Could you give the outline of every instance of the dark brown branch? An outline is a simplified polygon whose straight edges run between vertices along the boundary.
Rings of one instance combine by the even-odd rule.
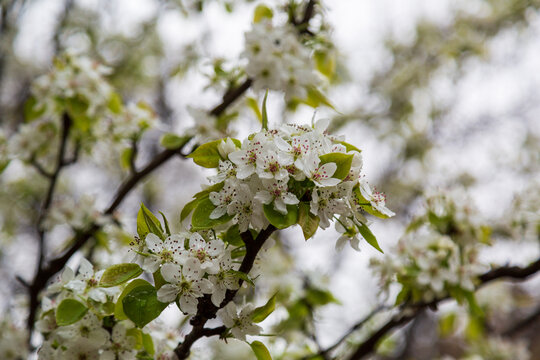
[[[38,250],[37,277],[43,265],[45,250],[44,246],[45,238],[45,232],[42,226],[43,222],[47,215],[52,201],[59,175],[64,165],[64,160],[69,133],[72,123],[71,119],[67,113],[63,113],[61,121],[61,128],[59,149],[57,155],[55,168],[53,172],[49,177],[49,186],[39,214],[36,226],[38,235]],[[33,291],[35,282],[34,282],[29,286],[30,298],[30,305],[29,316],[27,320],[27,327],[30,334],[34,324],[34,320],[38,305],[38,294],[33,295]]]
[[[130,171],[134,174],[138,173],[137,172],[136,164],[136,160],[138,153],[138,146],[137,141],[136,139],[132,139],[131,146],[131,152],[129,160]]]
[[[418,313],[427,308],[436,308],[439,303],[450,298],[445,297],[426,303],[409,304],[411,306],[401,306],[402,310],[400,314],[391,319],[356,348],[355,352],[347,359],[352,360],[359,360],[372,353],[381,339],[388,333],[396,328],[406,324],[411,320],[415,318]],[[478,288],[494,280],[507,278],[509,279],[524,280],[540,271],[540,258],[526,267],[519,267],[515,266],[507,267],[501,267],[488,271],[479,277],[480,284]]]
[[[222,101],[222,103],[215,107],[210,111],[210,115],[218,117],[219,116],[251,86],[253,81],[253,80],[249,78],[242,83],[242,84],[235,88],[231,89],[224,94]]]
[[[204,326],[208,319],[214,318],[218,310],[226,306],[235,296],[238,290],[227,290],[225,298],[218,308],[212,303],[209,295],[206,295],[199,301],[197,313],[190,322],[193,326],[191,332],[185,337],[184,341],[178,344],[174,351],[179,360],[185,359],[189,356],[191,347],[195,341],[206,335],[203,333]],[[276,229],[273,225],[269,225],[266,229],[262,230],[254,240],[251,236],[242,235],[243,239],[249,239],[246,243],[246,253],[240,266],[239,271],[248,274],[252,268],[258,253],[266,241]],[[240,286],[244,280],[239,280]]]
[[[52,178],[53,174],[49,172],[36,160],[34,156],[32,156],[30,160],[30,164],[38,171],[38,173],[47,178]]]

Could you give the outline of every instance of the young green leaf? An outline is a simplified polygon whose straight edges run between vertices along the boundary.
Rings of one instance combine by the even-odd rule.
[[[263,4],[259,4],[255,9],[254,13],[253,20],[254,23],[258,23],[265,18],[270,19],[273,17],[273,12],[270,8]]]
[[[246,99],[246,103],[248,107],[252,109],[256,116],[262,124],[262,116],[261,112],[257,103],[257,100],[252,97],[247,97]]]
[[[273,208],[273,203],[269,204],[265,204],[263,208],[265,216],[270,223],[274,226],[279,229],[284,229],[297,223],[298,221],[298,206],[294,205],[287,205],[288,214],[284,215]]]
[[[336,142],[344,146],[345,146],[347,152],[354,151],[361,153],[361,150],[359,149],[355,146],[351,144],[344,141],[338,141]]]
[[[240,279],[244,281],[252,286],[256,286],[255,285],[253,281],[247,274],[243,272],[230,269],[228,272],[234,275]]]
[[[360,190],[358,186],[356,186],[353,190],[354,193],[358,201],[358,203],[363,210],[372,215],[383,219],[389,218],[389,216],[382,213],[375,209],[368,200],[363,197]],[[410,232],[410,229],[406,230]],[[413,224],[412,222],[411,225]]]
[[[89,309],[83,304],[77,300],[68,298],[63,300],[58,306],[55,316],[56,318],[56,322],[58,326],[64,326],[72,324],[82,319]]]
[[[201,199],[194,211],[192,217],[192,226],[194,230],[203,230],[212,228],[218,225],[226,223],[231,220],[234,216],[225,214],[221,217],[217,219],[211,219],[210,215],[215,208],[215,207],[209,198]]]
[[[201,200],[208,198],[211,192],[218,192],[224,187],[224,182],[222,182],[211,186],[197,193],[193,197],[195,199],[187,203],[184,207],[181,212],[180,222],[187,218],[192,211],[196,208]]]
[[[161,137],[160,142],[161,146],[162,146],[167,149],[171,149],[173,150],[182,148],[191,138],[190,136],[179,136],[173,133],[166,133]]]
[[[142,279],[135,279],[127,285],[120,295],[115,305],[114,312],[115,318],[118,320],[123,320],[128,319],[123,310],[123,306],[122,301],[125,296],[132,290],[137,287],[143,285],[152,285],[146,281]]]
[[[40,117],[44,114],[46,109],[45,105],[37,106],[37,99],[33,96],[32,96],[28,98],[28,99],[25,103],[23,109],[24,118],[26,122],[30,122]]]
[[[166,235],[169,236],[171,235],[171,232],[169,227],[169,223],[165,215],[160,211],[159,213],[160,213],[163,219],[165,228]]]
[[[267,106],[266,106],[268,94],[268,90],[266,90],[262,105],[262,127],[264,130],[268,130],[268,123]]]
[[[241,237],[239,228],[238,224],[232,225],[234,226],[229,227],[225,233],[222,238],[225,243],[230,244],[234,246],[241,246],[245,245]]]
[[[99,285],[102,287],[111,287],[119,285],[124,283],[128,281],[133,278],[138,277],[143,271],[139,265],[134,263],[123,263],[114,265],[106,269],[101,278]]]
[[[320,219],[317,215],[312,214],[310,211],[310,205],[302,201],[299,205],[299,212],[298,223],[302,228],[303,234],[306,241],[313,236],[317,231]]]
[[[338,166],[336,170],[332,177],[342,180],[347,177],[349,173],[354,155],[350,154],[340,153],[328,153],[319,157],[321,161],[321,165],[328,163],[334,163]]]
[[[108,108],[112,113],[117,115],[121,113],[123,109],[123,105],[122,100],[119,94],[115,92],[112,92],[110,96],[109,101],[107,105]]]
[[[365,240],[373,247],[377,250],[382,253],[384,253],[380,247],[378,243],[376,238],[371,231],[366,225],[362,223],[358,226],[357,224],[357,227],[360,233]]]
[[[122,300],[123,310],[125,314],[130,320],[134,322],[137,327],[141,328],[159,316],[164,309],[169,305],[161,302],[157,299],[157,290],[150,284],[142,284],[137,286],[127,293]]]
[[[162,227],[158,219],[147,209],[145,205],[141,203],[141,206],[137,216],[137,231],[141,239],[144,239],[148,233],[152,233],[158,236],[163,240],[165,239],[165,235],[163,231]]]
[[[148,334],[143,332],[142,335],[142,342],[144,350],[150,355],[154,355],[155,351],[154,345],[152,337]]]
[[[192,153],[187,156],[188,158],[192,158],[195,163],[203,167],[210,168],[218,168],[220,160],[226,160],[221,157],[218,149],[218,145],[226,139],[221,139],[213,141],[201,145],[195,149]],[[239,147],[241,147],[241,142],[236,139],[230,139]]]
[[[269,300],[268,300],[266,304],[260,307],[258,307],[253,311],[252,316],[252,321],[255,323],[259,323],[266,319],[275,309],[275,298],[277,294],[276,292]]]
[[[250,344],[250,345],[257,359],[258,360],[272,360],[271,356],[268,350],[264,344],[259,341],[255,341]]]

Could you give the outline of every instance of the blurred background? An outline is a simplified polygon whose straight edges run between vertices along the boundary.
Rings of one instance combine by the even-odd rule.
[[[426,209],[426,198],[442,193],[458,202],[472,222],[489,226],[493,244],[479,255],[486,263],[524,265],[538,257],[540,218],[540,0],[471,0],[453,1],[341,0],[322,2],[314,21],[329,34],[332,70],[324,91],[334,108],[318,107],[315,118],[331,118],[332,133],[346,135],[347,141],[361,148],[368,181],[387,195],[387,205],[397,216],[383,222],[374,218],[372,228],[385,255],[362,243],[360,254],[349,247],[340,252],[333,249],[338,233],[331,227],[305,243],[299,227],[284,231],[262,264],[260,293],[249,295],[263,300],[280,288],[281,307],[263,324],[267,333],[282,332],[292,346],[277,338],[265,339],[277,359],[299,359],[308,356],[313,349],[329,347],[359,321],[383,304],[393,304],[396,292],[381,294],[377,277],[369,267],[370,259],[391,256],[392,249],[411,221]],[[250,29],[256,1],[226,0],[1,0],[0,35],[0,126],[7,141],[24,122],[25,107],[33,80],[50,70],[54,57],[68,51],[84,54],[113,69],[107,78],[125,101],[146,101],[156,112],[159,125],[145,133],[139,144],[137,164],[144,164],[159,151],[159,137],[165,132],[183,134],[203,120],[194,115],[198,109],[209,110],[219,103],[225,90],[242,82],[244,33]],[[446,302],[439,312],[427,311],[402,330],[385,339],[379,348],[378,359],[433,359],[475,353],[485,359],[499,359],[486,351],[490,341],[516,343],[530,352],[530,359],[540,358],[540,279],[536,277],[522,284],[494,283],[477,296],[488,312],[481,336],[474,332],[458,304]],[[23,328],[25,312],[16,310],[26,301],[24,289],[14,276],[29,280],[34,274],[37,249],[33,228],[47,183],[22,163],[13,159],[0,177],[0,271],[5,283],[0,300],[0,310]],[[136,215],[140,202],[167,215],[176,231],[180,229],[179,212],[212,173],[178,157],[156,171],[124,201],[115,216],[127,229],[113,243],[96,239],[96,246],[82,251],[102,267],[126,257],[126,240],[135,234]],[[97,147],[63,173],[59,183],[59,201],[71,202],[73,208],[87,206],[83,199],[91,197],[94,210],[104,210],[127,171],[119,165],[122,149],[101,151]],[[288,122],[310,123],[315,110],[312,106],[287,104],[281,92],[271,92],[267,100],[270,126]],[[261,127],[243,97],[228,110],[227,130],[215,128],[242,138]],[[231,340],[229,347],[215,341],[196,343],[193,358],[251,359],[248,345]],[[60,253],[71,234],[69,225],[53,227],[47,248],[48,254]],[[383,310],[343,344],[342,355],[360,341],[387,316]],[[167,311],[159,320],[173,329],[180,320],[174,311]],[[249,89],[247,95],[260,103],[262,96]],[[327,297],[313,299],[314,288]],[[76,267],[81,256],[74,256],[69,264]],[[297,313],[293,312],[307,301],[310,306]],[[267,1],[272,7],[286,3]]]

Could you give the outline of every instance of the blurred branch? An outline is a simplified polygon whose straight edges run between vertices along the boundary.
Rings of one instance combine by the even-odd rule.
[[[66,0],[64,3],[63,10],[58,20],[58,24],[55,30],[53,41],[53,50],[55,55],[58,55],[62,49],[61,50],[60,36],[62,29],[66,26],[68,18],[69,13],[73,7],[75,1],[71,0]]]
[[[50,180],[47,192],[39,214],[36,226],[38,234],[38,264],[37,262],[38,274],[43,264],[45,249],[44,250],[45,235],[45,231],[42,226],[44,220],[47,216],[55,191],[58,178],[62,168],[66,165],[64,160],[69,133],[72,123],[71,119],[67,113],[63,113],[62,119],[59,150],[58,150],[55,168],[53,172],[47,176]],[[30,331],[33,327],[34,319],[38,304],[37,293],[36,296],[30,296],[30,313],[27,324],[27,327]],[[30,293],[32,293],[34,282],[29,288]],[[38,171],[42,167],[37,167]]]
[[[357,347],[354,353],[347,359],[352,360],[361,359],[370,354],[375,350],[378,343],[384,337],[392,330],[406,324],[413,319],[422,311],[428,308],[436,310],[438,304],[443,301],[449,299],[449,297],[444,297],[427,303],[407,304],[401,307],[401,313],[391,319]],[[515,266],[507,267],[501,267],[488,271],[479,277],[480,284],[478,288],[494,280],[501,279],[509,279],[524,280],[540,271],[540,258],[526,267],[519,267]]]
[[[217,117],[221,115],[226,109],[229,106],[236,100],[246,91],[247,91],[252,84],[253,80],[248,78],[248,79],[244,81],[241,85],[236,88],[229,89],[223,96],[222,103],[215,107],[210,111],[210,115],[216,116]]]
[[[179,360],[187,359],[190,353],[191,345],[203,336],[207,336],[204,331],[204,326],[208,319],[214,318],[218,310],[227,305],[234,297],[241,287],[236,290],[227,290],[225,298],[218,308],[212,304],[210,295],[206,295],[199,301],[197,313],[190,322],[193,326],[192,330],[185,338],[183,342],[180,342],[174,351]],[[251,239],[246,244],[246,254],[240,266],[239,271],[248,275],[252,267],[258,254],[265,242],[272,234],[276,229],[274,226],[270,225],[260,232],[254,240],[249,231],[246,231],[247,236],[243,234],[242,238],[247,238]],[[239,279],[239,284],[242,285],[243,280]],[[213,332],[212,335],[218,335]],[[215,328],[220,329],[225,327]]]

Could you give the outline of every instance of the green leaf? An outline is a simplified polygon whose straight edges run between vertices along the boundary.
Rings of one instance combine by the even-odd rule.
[[[238,224],[235,224],[227,229],[226,233],[224,234],[222,238],[224,242],[234,246],[243,246],[245,245],[241,237]]]
[[[481,318],[475,317],[476,316],[471,316],[467,325],[465,331],[466,338],[473,341],[478,339],[483,336],[484,332],[484,323]]]
[[[43,104],[41,107],[37,107],[37,101],[35,97],[31,95],[31,98],[30,96],[26,102],[25,102],[23,110],[24,116],[26,122],[30,122],[40,117],[45,113],[46,108]]]
[[[378,243],[376,238],[371,231],[365,224],[361,223],[360,225],[356,225],[360,233],[365,240],[373,247],[377,250],[382,253],[384,253],[380,247]]]
[[[255,341],[250,344],[250,345],[257,359],[258,360],[272,360],[271,356],[268,350],[264,344],[259,341]]]
[[[203,167],[210,168],[218,168],[220,160],[226,160],[221,157],[218,149],[218,145],[226,139],[217,140],[203,144],[196,148],[192,153],[187,156],[188,158],[192,158],[195,163]],[[241,142],[236,139],[230,139],[239,147],[241,147]]]
[[[141,206],[137,216],[137,231],[141,239],[144,239],[148,233],[152,233],[164,240],[165,236],[163,230],[159,221],[146,207],[142,202]]]
[[[141,349],[143,340],[142,337],[142,332],[140,329],[136,328],[131,328],[126,330],[126,336],[128,336],[132,337],[135,341],[134,348],[137,349]]]
[[[195,209],[192,216],[192,226],[194,231],[209,229],[222,224],[226,223],[231,220],[234,216],[225,214],[221,217],[217,219],[211,219],[210,215],[215,208],[216,208],[208,197],[200,200]]]
[[[318,71],[329,79],[330,79],[334,76],[336,67],[336,55],[334,51],[330,51],[315,51],[314,56],[315,64]]]
[[[287,205],[288,213],[285,215],[275,210],[272,203],[271,204],[267,204],[263,206],[265,216],[270,223],[274,226],[279,229],[284,229],[297,223],[299,215],[298,206],[294,205]]]
[[[390,217],[389,216],[382,213],[375,209],[368,200],[363,197],[360,190],[358,186],[356,186],[353,190],[353,191],[356,196],[361,208],[368,213],[379,218],[385,219]],[[417,224],[421,226],[421,223]],[[407,231],[411,231],[408,228]],[[408,226],[410,226],[414,223],[410,223],[412,224]]]
[[[345,146],[347,152],[354,151],[361,153],[361,150],[356,147],[353,145],[344,141],[338,141],[336,142],[344,146]]]
[[[408,298],[410,294],[410,290],[409,287],[405,286],[403,286],[400,292],[397,296],[395,302],[395,306],[405,302]]]
[[[336,110],[335,108],[322,92],[320,92],[317,88],[313,87],[308,87],[307,90],[307,98],[300,101],[302,102],[309,106],[313,107],[314,108],[324,105],[331,108],[331,109]]]
[[[161,146],[162,146],[167,149],[171,149],[174,150],[182,148],[191,138],[190,136],[179,136],[173,133],[166,133],[161,137],[160,142]]]
[[[150,335],[143,332],[142,335],[142,341],[143,347],[146,352],[151,355],[154,355],[155,351],[153,340],[151,336]]]
[[[169,223],[165,215],[160,211],[159,213],[160,213],[163,219],[165,228],[165,231],[168,237],[169,235],[170,237],[171,233],[169,226]]]
[[[253,311],[252,316],[252,321],[255,323],[259,323],[265,320],[275,309],[275,298],[277,294],[276,292],[269,300],[268,300],[266,304],[260,307],[258,307]]]
[[[272,19],[273,15],[273,11],[268,7],[266,5],[260,4],[255,8],[253,19],[253,23],[258,23],[262,20],[266,18],[268,19]]]
[[[441,317],[439,320],[439,334],[443,337],[447,337],[451,335],[455,332],[456,328],[456,315],[455,313],[451,313]]]
[[[211,186],[200,192],[195,194],[193,198],[196,198],[185,205],[181,212],[180,222],[187,218],[192,211],[196,208],[200,201],[208,197],[211,192],[218,192],[224,187],[224,182],[222,182]]]
[[[124,283],[128,281],[133,278],[138,277],[143,271],[139,265],[134,263],[123,263],[114,265],[106,269],[102,276],[100,281],[99,286],[104,287],[111,287],[119,285]]]
[[[163,277],[159,268],[158,270],[153,273],[154,284],[156,289],[159,290],[163,285],[167,283]]]
[[[261,123],[262,123],[262,115],[257,103],[256,99],[255,99],[251,97],[247,97],[246,99],[246,103],[249,108],[251,108]]]
[[[255,285],[253,281],[247,274],[243,272],[230,269],[228,272],[234,275],[240,279],[244,281],[252,286],[256,286]]]
[[[151,284],[147,283],[135,287],[130,291],[125,296],[122,300],[123,310],[125,314],[130,320],[134,322],[137,327],[141,328],[159,316],[164,309],[169,305],[161,302],[157,299],[157,291]]]
[[[268,123],[267,106],[266,106],[268,94],[268,90],[266,90],[262,105],[262,129],[267,130],[268,130]]]
[[[340,303],[333,295],[330,291],[321,289],[313,288],[309,288],[306,292],[306,300],[312,305],[316,305],[321,306],[326,305],[330,303],[335,303],[339,304]]]
[[[123,105],[121,97],[118,93],[114,92],[112,92],[107,105],[108,109],[113,113],[117,115],[121,113],[123,109]]]
[[[133,153],[133,149],[130,147],[126,147],[128,148],[123,149],[120,155],[120,163],[123,169],[129,169],[131,165],[131,160]]]
[[[239,247],[241,248],[236,248],[231,251],[231,255],[232,259],[236,259],[245,256],[246,252],[246,251],[245,247]]]
[[[143,285],[152,285],[146,281],[142,279],[135,279],[127,285],[120,295],[115,305],[114,314],[117,320],[124,320],[129,318],[126,315],[123,310],[123,305],[122,301],[127,294],[132,290],[137,287]]]
[[[87,115],[87,110],[89,105],[87,100],[79,97],[75,97],[71,98],[67,98],[65,102],[66,110],[70,117],[73,121],[74,127],[83,132],[87,132],[90,130],[91,120]]]
[[[303,234],[306,241],[313,236],[316,232],[318,228],[319,224],[320,218],[310,212],[310,205],[302,201],[299,205],[299,212],[298,223],[302,228]]]
[[[63,300],[58,306],[55,316],[56,318],[56,322],[58,326],[64,326],[72,324],[82,319],[89,309],[83,304],[77,300],[68,298]]]
[[[354,155],[353,154],[337,153],[328,153],[330,154],[320,155],[321,165],[328,163],[334,163],[338,166],[336,170],[332,177],[342,180],[348,176],[352,163]]]

